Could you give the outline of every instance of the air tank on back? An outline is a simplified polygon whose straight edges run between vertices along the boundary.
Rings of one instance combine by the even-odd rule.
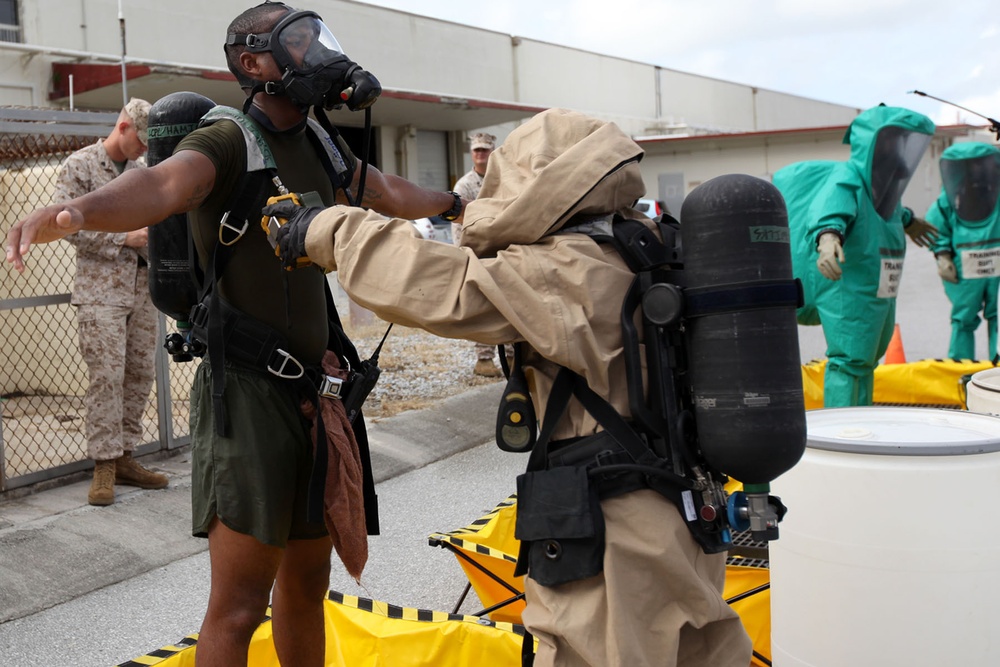
[[[186,213],[172,215],[149,229],[149,287],[152,301],[159,310],[177,321],[180,328],[186,328],[191,309],[197,300],[196,273],[197,267],[192,265],[189,253],[190,240]],[[183,137],[195,129],[201,117],[216,104],[208,98],[192,92],[177,92],[164,96],[151,106],[148,118],[148,143],[147,162],[150,168],[169,158]]]
[[[729,174],[702,183],[685,198],[680,215],[686,282],[685,297],[689,304],[703,304],[685,323],[688,374],[700,447],[706,459],[715,468],[748,485],[768,483],[793,466],[805,452],[806,428],[797,325],[795,314],[798,291],[792,277],[787,211],[780,192],[767,181],[741,174]]]

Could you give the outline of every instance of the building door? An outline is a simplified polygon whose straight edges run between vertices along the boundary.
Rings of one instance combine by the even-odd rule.
[[[418,161],[417,184],[428,189],[443,191],[450,189],[448,166],[447,133],[443,131],[418,130],[416,138]]]

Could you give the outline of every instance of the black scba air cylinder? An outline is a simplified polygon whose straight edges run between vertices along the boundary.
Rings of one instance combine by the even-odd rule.
[[[746,484],[766,484],[793,466],[805,451],[806,429],[797,326],[792,275],[787,211],[779,191],[766,181],[746,175],[734,174],[715,178],[697,187],[686,198],[680,210],[687,302],[709,303],[708,314],[687,318],[685,338],[690,382],[700,446],[710,465]]]
[[[160,223],[150,227],[148,236],[149,256],[149,286],[152,303],[162,312],[180,322],[186,322],[197,297],[193,268],[189,256],[189,236],[186,213],[172,215]],[[176,92],[161,98],[150,107],[148,119],[148,141],[147,164],[152,167],[169,158],[182,138],[195,129],[201,117],[216,104],[208,98],[192,92]]]

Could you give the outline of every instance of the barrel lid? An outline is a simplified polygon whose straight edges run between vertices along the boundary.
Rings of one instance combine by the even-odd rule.
[[[865,407],[832,408],[807,411],[807,447],[822,450],[868,454],[911,456],[933,456],[979,454],[1000,451],[1000,418],[962,411],[938,409],[870,406]]]
[[[1000,393],[1000,368],[993,368],[980,371],[972,375],[970,382],[980,388],[989,391]]]

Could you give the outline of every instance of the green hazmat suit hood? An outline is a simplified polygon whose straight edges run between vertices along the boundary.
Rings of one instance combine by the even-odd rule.
[[[799,324],[823,326],[829,360],[824,380],[824,405],[829,408],[872,403],[873,370],[891,340],[895,315],[895,301],[901,278],[906,247],[903,226],[911,220],[911,213],[901,205],[901,194],[934,133],[934,125],[928,117],[905,109],[881,106],[864,111],[852,122],[843,140],[852,148],[848,161],[810,161],[795,163],[775,172],[773,180],[787,202],[793,258],[793,273],[803,284],[803,305],[797,312]],[[817,269],[817,239],[826,232],[840,237],[844,256],[841,280],[830,280]]]
[[[1000,148],[980,142],[963,142],[952,145],[942,153],[940,164],[943,187],[940,195],[927,211],[926,220],[938,228],[938,235],[931,249],[935,255],[945,255],[953,260],[956,282],[942,280],[943,288],[952,305],[950,319],[952,329],[948,355],[952,359],[976,359],[976,332],[980,323],[980,312],[987,325],[987,359],[997,355],[998,321],[998,291],[1000,287],[1000,208],[997,204],[1000,197]]]
[[[952,145],[943,152],[940,162],[942,182],[942,197],[953,211],[960,223],[967,226],[980,226],[989,224],[997,214],[997,205],[1000,194],[1000,148],[980,142],[963,142]]]
[[[910,110],[896,107],[880,106],[867,110],[858,115],[849,127],[842,142],[851,146],[851,154],[848,163],[856,169],[876,210],[885,221],[890,219],[899,203],[908,182],[935,131],[935,126],[928,117]]]

